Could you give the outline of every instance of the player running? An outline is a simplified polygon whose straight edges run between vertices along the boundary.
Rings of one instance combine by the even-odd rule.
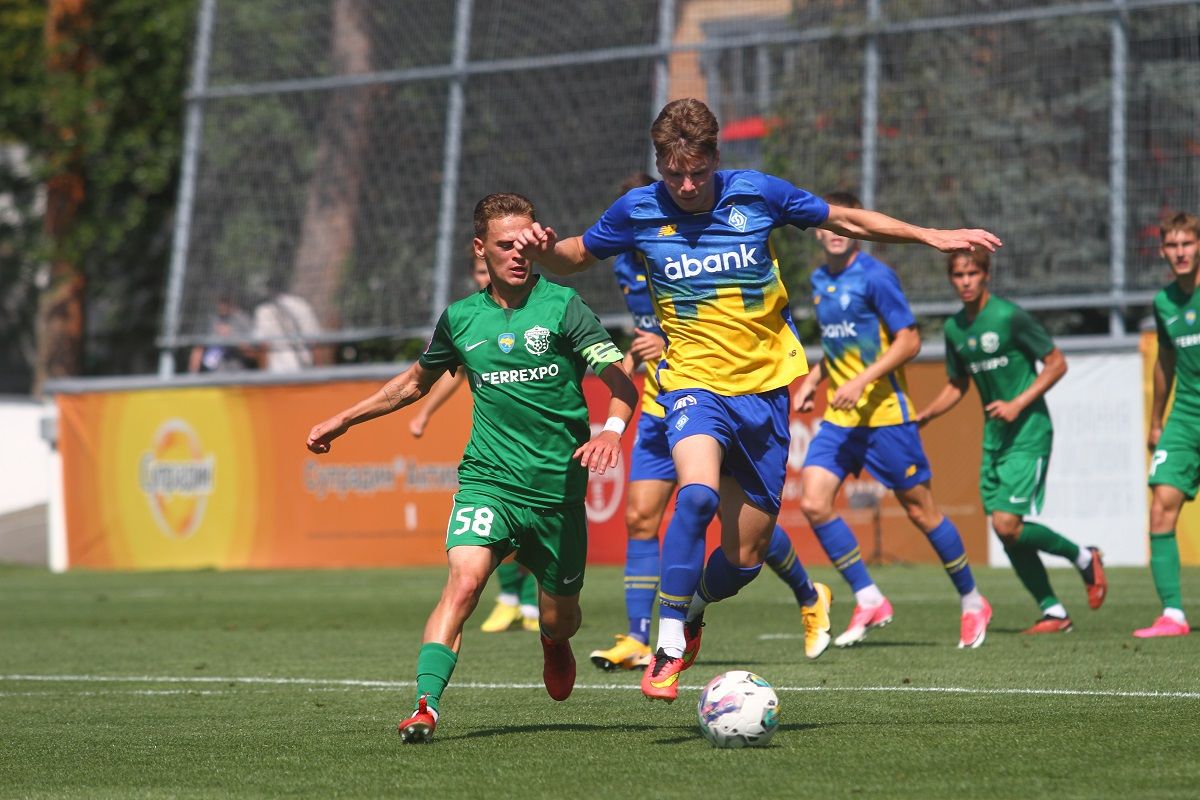
[[[951,254],[947,262],[950,281],[964,308],[946,321],[944,329],[948,382],[936,398],[915,418],[920,427],[950,410],[963,398],[973,380],[979,393],[985,417],[980,483],[982,503],[1018,577],[1039,605],[1043,616],[1023,633],[1038,634],[1069,632],[1073,625],[1066,610],[1053,591],[1039,551],[1071,560],[1084,579],[1089,607],[1098,610],[1107,595],[1107,584],[1100,551],[1094,547],[1083,548],[1046,526],[1024,519],[1043,507],[1047,471],[1054,432],[1044,396],[1066,373],[1066,360],[1043,326],[1016,304],[989,293],[990,257],[985,251]],[[1040,374],[1035,364],[1042,362]]]
[[[1180,558],[1175,529],[1184,502],[1194,499],[1200,482],[1200,332],[1200,301],[1195,290],[1200,279],[1200,218],[1188,213],[1178,213],[1162,222],[1160,253],[1169,265],[1175,280],[1157,293],[1153,302],[1159,352],[1153,368],[1153,390],[1148,445],[1152,455],[1148,482],[1152,491],[1149,527],[1151,573],[1164,610],[1151,626],[1133,631],[1137,638],[1184,636],[1191,631],[1182,607]],[[1173,405],[1164,427],[1163,421],[1173,382],[1175,386]]]
[[[719,171],[718,124],[710,110],[699,100],[685,99],[667,103],[650,129],[662,181],[624,194],[583,236],[559,240],[553,229],[533,224],[518,237],[517,248],[561,275],[582,271],[600,259],[635,250],[641,260],[668,345],[658,373],[670,447],[679,482],[675,511],[663,539],[657,650],[642,679],[642,692],[651,699],[675,700],[679,673],[691,665],[698,651],[705,598],[710,602],[733,596],[758,573],[773,532],[785,478],[789,439],[788,386],[808,369],[768,237],[777,226],[822,227],[856,238],[923,243],[945,251],[1000,245],[996,236],[981,230],[946,231],[917,227],[875,212],[829,206],[820,198],[781,179],[751,170]],[[720,506],[722,544],[704,563],[704,532]]]
[[[869,629],[890,624],[893,608],[871,578],[852,530],[833,509],[834,500],[848,473],[857,475],[865,466],[882,485],[891,489],[913,523],[927,536],[961,598],[959,648],[977,648],[983,643],[992,608],[976,588],[958,529],[936,507],[930,485],[932,474],[919,436],[902,366],[919,353],[920,340],[913,315],[893,269],[859,249],[858,244],[840,232],[826,228],[815,232],[827,261],[811,275],[814,301],[824,358],[806,378],[794,398],[794,408],[811,412],[817,385],[829,377],[828,404],[821,427],[810,443],[801,472],[802,508],[827,555],[855,593],[856,605],[847,629],[833,641],[841,648],[863,641]],[[837,192],[824,196],[832,209],[861,209],[861,202],[851,193]]]
[[[598,320],[573,290],[544,280],[532,272],[531,263],[512,246],[517,234],[535,221],[534,207],[526,198],[513,194],[490,194],[474,210],[475,251],[488,262],[490,287],[455,303],[442,313],[430,342],[418,361],[369,397],[314,427],[306,442],[314,453],[327,453],[333,440],[355,425],[402,408],[423,397],[443,371],[465,368],[474,394],[472,432],[459,467],[459,483],[447,531],[448,578],[440,600],[427,621],[417,663],[416,709],[397,729],[405,743],[429,742],[437,723],[441,696],[456,666],[464,625],[497,563],[511,552],[539,579],[544,686],[555,701],[568,698],[575,682],[575,663],[569,640],[581,623],[578,594],[583,584],[587,544],[584,498],[589,470],[600,475],[619,461],[620,436],[632,415],[637,391],[620,365],[621,355]],[[609,418],[601,432],[589,440],[590,425],[581,385],[588,365],[610,389]]]
[[[654,598],[658,589],[660,568],[659,531],[668,501],[676,487],[676,472],[668,442],[663,408],[657,401],[659,391],[653,367],[662,359],[665,342],[649,291],[647,277],[634,251],[618,254],[611,265],[633,321],[634,337],[626,357],[626,370],[631,373],[641,362],[652,366],[645,374],[640,416],[631,456],[625,515],[628,535],[624,578],[628,633],[616,635],[615,645],[605,650],[594,650],[589,657],[597,667],[606,670],[646,668],[653,654],[648,643]],[[830,639],[829,609],[831,597],[828,587],[811,581],[784,530],[776,525],[764,560],[792,590],[801,609],[806,658],[816,659],[827,649]],[[655,179],[644,173],[635,173],[622,182],[621,193],[653,184]]]
[[[492,611],[480,626],[480,630],[486,633],[496,633],[516,629],[533,632],[540,630],[538,618],[538,589],[536,581],[529,572],[512,558],[508,558],[498,566],[495,573],[499,586],[499,593]],[[409,424],[410,433],[417,438],[421,437],[433,416],[466,381],[466,372],[461,370],[453,374],[448,372],[436,381]],[[473,253],[471,276],[480,291],[486,289],[491,280],[486,261]]]

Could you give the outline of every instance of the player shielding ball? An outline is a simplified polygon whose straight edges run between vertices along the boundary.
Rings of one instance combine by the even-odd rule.
[[[578,598],[584,579],[587,539],[584,499],[589,470],[599,474],[616,465],[620,454],[620,436],[632,415],[637,391],[620,364],[622,356],[594,315],[574,290],[545,281],[532,272],[532,264],[512,245],[517,235],[535,221],[533,204],[518,194],[490,194],[474,209],[475,249],[486,261],[492,279],[489,288],[450,305],[439,319],[430,342],[418,361],[369,397],[312,428],[306,446],[315,453],[328,453],[332,442],[352,426],[389,413],[421,399],[444,371],[465,368],[474,396],[472,431],[458,471],[460,485],[451,510],[446,543],[449,574],[442,596],[427,621],[417,662],[416,711],[398,725],[404,742],[429,742],[436,726],[441,696],[456,666],[464,626],[494,568],[512,551],[539,581],[545,688],[554,700],[568,698],[575,681],[575,663],[569,641],[582,622]],[[610,389],[609,420],[593,439],[581,385],[589,365]]]
[[[659,389],[655,376],[666,343],[649,290],[647,277],[634,250],[616,255],[611,266],[633,321],[634,338],[625,359],[628,372],[643,362],[647,364],[638,425],[630,459],[626,510],[627,546],[625,566],[625,598],[629,626],[627,634],[617,634],[614,646],[589,654],[595,666],[607,670],[644,668],[649,665],[653,652],[648,644],[654,599],[658,589],[660,568],[659,529],[677,477],[670,450],[664,409],[658,402]],[[806,658],[817,659],[830,643],[829,623],[830,589],[810,579],[786,532],[776,525],[764,561],[790,587],[800,608]],[[627,178],[621,188],[622,195],[631,190],[656,183],[648,174],[638,173]]]
[[[635,250],[643,264],[668,347],[657,373],[671,450],[679,481],[675,512],[663,538],[659,629],[655,656],[643,675],[642,692],[651,699],[675,700],[680,672],[690,666],[698,653],[704,604],[732,596],[757,575],[774,530],[784,484],[789,440],[789,385],[808,368],[768,236],[777,226],[824,227],[855,238],[923,243],[945,251],[1000,246],[996,236],[981,230],[946,231],[917,227],[873,211],[831,208],[820,198],[781,179],[751,170],[719,171],[718,121],[699,100],[683,99],[665,105],[650,129],[661,181],[625,194],[582,236],[559,240],[554,230],[534,223],[518,237],[517,248],[561,276],[584,270],[600,259]],[[720,507],[722,544],[704,564],[705,530]]]
[[[1078,570],[1086,586],[1089,608],[1098,609],[1106,598],[1107,584],[1100,552],[1096,547],[1083,548],[1045,525],[1025,519],[1044,507],[1046,479],[1054,432],[1044,396],[1067,372],[1066,360],[1044,327],[1018,305],[990,293],[990,255],[983,251],[949,256],[948,277],[964,307],[944,324],[947,383],[931,404],[916,416],[921,427],[956,406],[973,382],[979,393],[985,417],[980,482],[982,504],[1020,581],[1038,603],[1042,616],[1025,634],[1067,633],[1073,626],[1066,609],[1053,592],[1040,552],[1067,558]]]
[[[1149,527],[1151,573],[1164,610],[1151,626],[1134,631],[1137,638],[1185,636],[1191,631],[1182,607],[1181,568],[1175,529],[1184,502],[1194,500],[1200,483],[1200,319],[1200,301],[1196,291],[1200,278],[1200,217],[1179,212],[1162,223],[1160,252],[1174,274],[1174,281],[1156,294],[1153,304],[1159,350],[1153,371],[1153,388],[1148,445],[1152,453],[1148,482],[1152,492]],[[1175,400],[1165,426],[1163,422],[1173,383]]]

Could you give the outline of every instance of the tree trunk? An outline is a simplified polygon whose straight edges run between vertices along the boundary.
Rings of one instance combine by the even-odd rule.
[[[364,87],[330,92],[318,143],[315,169],[310,185],[291,285],[294,293],[310,301],[324,329],[334,330],[342,326],[338,300],[345,266],[353,251],[354,230],[367,136],[366,122],[371,91]],[[333,0],[332,62],[336,74],[364,73],[370,70],[370,41],[363,0]]]
[[[83,365],[86,279],[69,241],[87,190],[80,142],[84,108],[77,101],[61,94],[78,93],[92,67],[92,55],[86,44],[86,35],[92,24],[88,0],[49,0],[45,30],[48,86],[46,117],[50,143],[50,174],[46,186],[46,205],[43,228],[50,245],[49,280],[40,297],[36,327],[37,347],[33,393],[39,397],[46,379],[80,375]]]

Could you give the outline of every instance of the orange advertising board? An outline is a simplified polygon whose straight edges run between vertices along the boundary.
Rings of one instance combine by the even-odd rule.
[[[379,388],[378,379],[316,384],[164,388],[61,394],[57,397],[64,486],[68,566],[107,569],[280,568],[421,565],[444,563],[445,527],[457,481],[457,465],[469,433],[471,399],[465,390],[452,396],[419,439],[408,433],[413,407],[353,429],[324,456],[311,455],[302,445],[311,425]],[[986,556],[986,531],[976,492],[981,424],[979,411],[966,402],[923,435],[935,473],[935,495],[962,531],[970,558],[982,564]],[[858,535],[865,558],[933,562],[933,553],[890,495],[866,475],[849,480],[837,503]],[[617,471],[591,481],[587,496],[591,563],[624,563],[624,496],[630,435],[625,436],[626,458]],[[805,447],[818,422],[817,415],[796,415],[781,520],[804,560],[827,564],[799,508],[799,471]],[[909,366],[909,382],[919,403],[930,399],[945,379],[940,363]],[[606,416],[607,389],[590,375],[585,388],[596,429]]]

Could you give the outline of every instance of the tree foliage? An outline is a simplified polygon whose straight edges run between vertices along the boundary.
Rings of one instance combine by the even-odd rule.
[[[84,41],[64,42],[88,53],[86,68],[76,74],[52,69],[45,36],[47,4],[36,0],[6,0],[0,14],[0,140],[10,153],[24,153],[23,166],[10,159],[0,162],[0,197],[6,198],[11,211],[0,220],[4,236],[0,251],[0,300],[6,309],[0,330],[8,392],[29,386],[34,292],[52,289],[47,263],[61,258],[75,265],[85,280],[86,327],[83,373],[145,372],[152,368],[169,247],[182,132],[182,105],[195,13],[195,0],[109,0],[87,4],[89,24],[71,33]],[[60,231],[40,231],[43,212],[36,187],[52,180],[73,159],[84,181],[81,201],[68,226]]]

